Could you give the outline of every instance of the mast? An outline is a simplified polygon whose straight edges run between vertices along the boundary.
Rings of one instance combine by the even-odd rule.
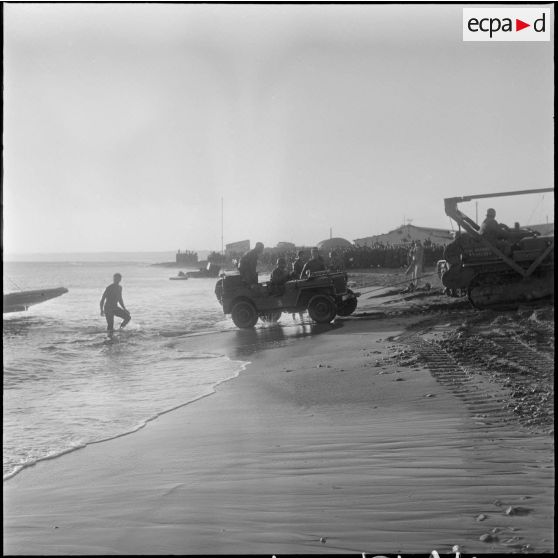
[[[224,210],[223,197],[221,197],[221,254],[224,255]]]

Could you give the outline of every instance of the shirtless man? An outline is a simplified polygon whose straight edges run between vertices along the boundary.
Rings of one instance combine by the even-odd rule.
[[[113,283],[108,286],[105,290],[100,301],[101,316],[105,316],[107,323],[107,327],[108,337],[112,337],[114,330],[114,317],[117,316],[123,319],[120,325],[120,329],[124,328],[131,319],[131,316],[125,307],[122,297],[122,288],[119,284],[122,278],[120,272],[113,275]]]

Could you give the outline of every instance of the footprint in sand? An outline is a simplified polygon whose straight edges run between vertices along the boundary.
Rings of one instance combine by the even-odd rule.
[[[506,509],[505,514],[509,516],[524,516],[529,514],[533,511],[531,510],[533,509],[519,506],[510,506]]]
[[[498,542],[498,537],[489,533],[485,533],[479,537],[479,541],[487,543]]]

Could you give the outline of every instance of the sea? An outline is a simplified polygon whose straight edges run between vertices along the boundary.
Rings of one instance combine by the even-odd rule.
[[[215,279],[199,278],[182,281],[169,280],[179,269],[154,266],[148,261],[54,261],[24,262],[4,262],[4,292],[66,286],[69,292],[59,297],[31,307],[28,311],[3,315],[3,350],[4,378],[3,413],[3,479],[11,478],[24,468],[91,444],[132,433],[163,414],[213,393],[217,385],[238,375],[247,364],[247,360],[234,360],[225,355],[218,335],[235,328],[229,316],[225,316],[214,294]],[[100,315],[99,302],[105,287],[111,283],[114,272],[122,273],[123,301],[133,317],[129,325],[111,341],[107,340],[105,319]],[[202,335],[212,336],[216,342],[197,344],[191,341]]]

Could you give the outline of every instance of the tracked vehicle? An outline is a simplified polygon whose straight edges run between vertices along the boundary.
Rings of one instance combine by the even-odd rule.
[[[543,235],[528,228],[520,228],[517,223],[515,229],[509,229],[507,239],[498,239],[480,234],[480,226],[473,220],[458,209],[458,204],[476,199],[507,196],[553,192],[551,188],[448,198],[444,200],[446,214],[458,224],[460,229],[455,240],[446,247],[445,258],[449,268],[441,277],[447,293],[453,295],[466,293],[473,306],[481,308],[508,306],[553,296],[554,292],[554,233]]]
[[[224,314],[230,314],[235,325],[240,328],[253,328],[259,319],[265,322],[276,322],[283,312],[296,313],[307,311],[312,319],[318,323],[330,323],[336,316],[348,316],[356,310],[358,294],[347,288],[347,274],[343,272],[326,272],[313,273],[309,278],[289,281],[280,287],[265,282],[250,286],[245,283],[240,275],[225,275],[216,283],[215,294],[223,309]]]

